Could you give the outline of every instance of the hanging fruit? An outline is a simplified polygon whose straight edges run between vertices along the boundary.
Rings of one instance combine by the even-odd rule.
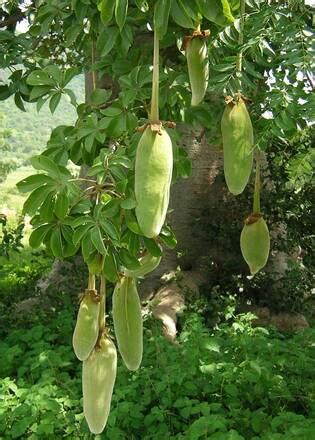
[[[157,32],[154,32],[154,41],[153,74],[151,109],[149,122],[145,127],[137,148],[135,166],[135,194],[137,205],[135,211],[140,228],[146,237],[151,238],[158,236],[165,221],[167,211],[169,203],[170,189],[173,165],[173,156],[172,143],[170,137],[167,132],[163,127],[159,119],[159,38]]]
[[[112,310],[115,333],[119,351],[128,369],[133,371],[138,369],[141,363],[143,348],[143,329],[141,307],[139,296],[137,290],[135,278],[127,277],[122,277],[115,287],[112,300],[113,305]]]
[[[139,259],[140,267],[136,269],[123,269],[123,272],[125,276],[137,278],[138,277],[142,277],[156,269],[160,263],[162,257],[158,257],[154,256],[147,252],[144,256]]]
[[[198,28],[192,35],[184,38],[182,47],[185,51],[187,60],[189,78],[190,82],[192,95],[191,98],[191,105],[194,106],[198,105],[203,101],[208,85],[209,72],[208,49],[206,39],[211,33],[208,31],[200,31]]]
[[[96,343],[99,333],[99,328],[100,298],[95,289],[87,289],[84,294],[80,304],[75,329],[73,335],[73,348],[76,355],[79,360],[83,361],[88,358]]]
[[[260,156],[257,152],[256,159],[256,172],[254,196],[253,212],[246,220],[241,234],[240,241],[241,250],[243,257],[250,269],[251,275],[254,275],[265,266],[268,260],[270,248],[270,237],[268,227],[260,211]]]
[[[230,192],[235,195],[242,193],[248,182],[251,173],[253,161],[253,154],[254,140],[252,123],[242,96],[239,93],[234,101],[230,96],[225,99],[227,104],[222,117],[221,123],[221,127],[223,142],[224,172],[226,183]]]
[[[112,395],[116,377],[117,365],[117,352],[114,343],[107,336],[103,335],[98,342],[88,359],[83,362],[82,373],[83,405],[84,414],[90,430],[94,434],[100,434],[104,429],[109,415]]]

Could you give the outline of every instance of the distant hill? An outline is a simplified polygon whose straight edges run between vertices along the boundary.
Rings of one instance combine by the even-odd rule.
[[[36,109],[36,104],[25,104],[26,112],[22,112],[14,103],[13,96],[5,101],[0,101],[0,114],[5,116],[0,119],[0,130],[7,129],[11,129],[11,136],[8,141],[10,142],[10,151],[1,151],[2,155],[13,156],[18,162],[20,166],[27,165],[30,157],[41,152],[43,150],[53,128],[62,124],[72,124],[76,118],[76,114],[75,110],[66,97],[63,97],[58,107],[52,116],[47,102],[38,113]],[[84,77],[81,75],[72,80],[69,86],[74,92],[79,103],[84,101]]]

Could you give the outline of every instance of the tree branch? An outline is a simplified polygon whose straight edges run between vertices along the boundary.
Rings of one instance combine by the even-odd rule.
[[[5,18],[4,19],[0,21],[0,28],[8,27],[13,25],[14,26],[25,17],[25,13],[18,9],[18,11],[12,15],[9,15],[3,11],[2,12]]]

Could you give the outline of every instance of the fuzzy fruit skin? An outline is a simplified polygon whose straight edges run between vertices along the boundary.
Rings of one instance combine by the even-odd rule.
[[[168,207],[173,165],[173,159],[172,142],[167,132],[162,127],[160,133],[153,132],[150,126],[147,126],[140,139],[137,149],[135,165],[135,195],[137,204],[136,209],[136,216],[140,227],[143,233],[146,237],[151,238],[158,236],[164,223]]]
[[[157,268],[160,263],[161,259],[161,257],[157,257],[153,256],[149,253],[148,253],[139,259],[140,267],[136,269],[132,270],[128,269],[124,269],[124,274],[129,277],[133,277],[135,278],[144,276],[152,271]]]
[[[83,361],[88,358],[94,347],[96,343],[98,337],[99,331],[99,327],[98,320],[100,309],[100,304],[95,302],[91,297],[90,294],[85,294],[80,304],[80,307],[78,313],[77,320],[73,336],[73,345],[74,351],[76,355],[79,360]]]
[[[248,182],[251,173],[253,162],[253,147],[254,141],[252,124],[244,100],[240,99],[235,105],[231,104],[227,105],[224,111],[221,122],[221,127],[223,142],[224,164],[224,172],[226,183],[230,192],[235,195],[242,193]]]
[[[117,352],[114,344],[107,336],[102,336],[97,346],[92,352],[88,359],[83,362],[82,373],[83,405],[84,414],[90,430],[94,434],[100,434],[104,429],[109,415],[112,395],[116,377],[117,365]]]
[[[245,224],[242,231],[240,239],[240,244],[243,257],[248,265],[250,269],[251,275],[255,274],[267,264],[270,248],[270,237],[268,227],[264,219],[262,217],[254,223],[249,224]]]
[[[141,311],[141,306],[135,279],[130,277],[122,277],[122,279],[116,284],[112,299],[112,311],[115,333],[119,351],[127,368],[130,370],[134,371],[138,369],[141,363],[143,350],[143,327]]]
[[[205,40],[201,38],[196,37],[187,42],[186,53],[188,69],[189,78],[192,92],[191,105],[194,106],[199,105],[202,101],[205,95],[207,89],[208,83],[209,72],[208,55],[208,50],[207,45]]]

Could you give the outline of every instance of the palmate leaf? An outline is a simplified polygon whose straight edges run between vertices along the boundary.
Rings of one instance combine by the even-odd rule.
[[[118,267],[116,258],[114,252],[112,248],[109,248],[106,256],[104,261],[103,272],[106,279],[113,283],[117,282],[118,276]]]
[[[58,225],[52,232],[50,239],[50,247],[52,252],[55,257],[59,258],[63,258],[64,254],[63,253],[64,248],[64,244],[61,233],[61,229]]]
[[[54,195],[54,186],[49,185],[45,185],[38,188],[33,191],[29,196],[25,202],[23,208],[23,213],[27,213],[33,216],[36,212],[41,206],[48,196],[53,197]]]
[[[44,224],[33,230],[31,234],[29,239],[29,243],[32,248],[38,248],[42,243],[45,237],[50,230],[51,230],[52,226],[51,224]]]
[[[21,193],[24,193],[29,192],[39,187],[40,186],[48,184],[53,184],[54,180],[50,177],[44,174],[36,174],[27,177],[17,183],[16,185],[18,189]]]
[[[102,234],[100,228],[96,226],[94,226],[89,232],[87,236],[90,237],[91,240],[94,246],[99,253],[103,255],[106,255],[107,251],[105,246],[103,240]]]

